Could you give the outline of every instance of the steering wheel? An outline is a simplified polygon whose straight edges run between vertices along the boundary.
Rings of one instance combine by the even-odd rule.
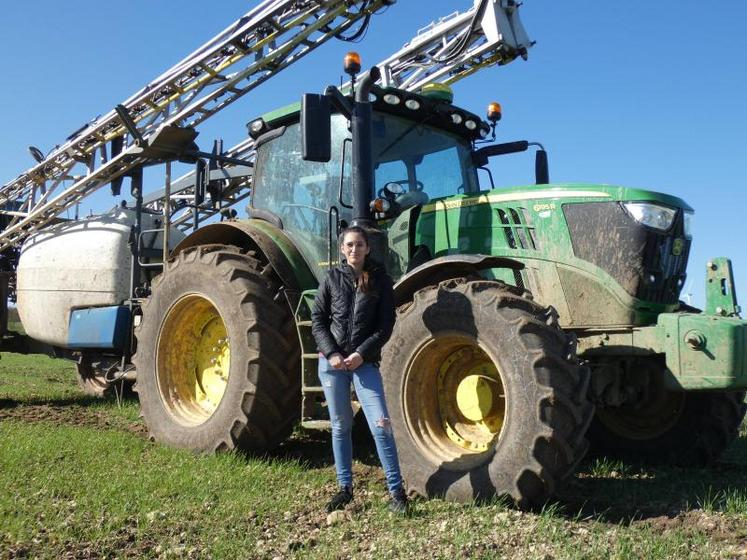
[[[407,179],[403,179],[401,180],[387,181],[387,184],[391,183],[408,186],[412,183]],[[416,188],[412,191],[407,192],[420,192],[424,190],[424,184],[420,181],[416,179],[415,184]],[[378,197],[386,197],[386,190],[383,186],[378,192]],[[395,196],[401,196],[400,194]]]

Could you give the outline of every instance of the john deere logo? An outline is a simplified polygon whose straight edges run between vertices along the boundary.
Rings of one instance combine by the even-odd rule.
[[[672,253],[674,256],[679,256],[682,254],[684,247],[684,240],[680,238],[676,238],[678,239],[675,239],[673,244]]]

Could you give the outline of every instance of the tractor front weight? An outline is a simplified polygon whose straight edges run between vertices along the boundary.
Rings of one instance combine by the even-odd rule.
[[[636,355],[655,354],[666,356],[666,384],[669,390],[680,391],[716,390],[721,391],[738,391],[747,389],[747,321],[741,319],[734,289],[731,262],[724,257],[710,260],[707,265],[706,312],[702,313],[692,307],[675,312],[659,314],[656,325],[635,328],[614,332],[601,332],[589,333],[580,340],[579,353],[587,352],[589,356],[613,352],[618,348],[634,349]]]

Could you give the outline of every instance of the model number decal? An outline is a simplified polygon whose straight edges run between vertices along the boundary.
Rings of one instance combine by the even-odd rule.
[[[552,211],[556,210],[556,206],[555,203],[539,203],[533,205],[533,209],[535,212]]]

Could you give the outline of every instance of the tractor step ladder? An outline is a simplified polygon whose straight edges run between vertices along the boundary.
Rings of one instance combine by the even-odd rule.
[[[343,36],[348,29],[360,20],[365,27],[373,14],[390,4],[392,0],[265,0],[234,23],[123,103],[120,111],[115,110],[94,119],[73,133],[45,157],[40,150],[35,150],[36,165],[0,188],[0,211],[12,216],[10,222],[0,234],[0,250],[19,245],[29,236],[51,222],[63,212],[103,186],[142,166],[180,157],[179,151],[152,150],[156,136],[165,129],[189,129],[195,127],[330,39]]]
[[[380,85],[415,92],[432,83],[452,84],[486,67],[507,64],[520,57],[526,58],[528,50],[533,44],[528,37],[519,18],[518,5],[514,0],[475,0],[474,7],[462,13],[455,12],[434,22],[423,28],[397,52],[377,64],[382,74]],[[194,228],[192,212],[195,188],[195,173],[191,172],[178,179],[179,187],[172,191],[171,204],[175,211],[172,225],[184,231]],[[219,170],[226,175],[223,193],[226,208],[246,199],[251,191],[251,169],[241,173],[231,171],[232,165],[226,165]],[[226,152],[230,157],[253,162],[256,156],[254,140],[247,138]],[[163,189],[148,197],[143,206],[160,212],[163,204]],[[200,223],[218,213],[221,209],[208,205],[198,209]],[[349,82],[341,88],[350,90]]]
[[[324,394],[318,375],[319,354],[316,347],[316,343],[312,334],[311,311],[316,294],[316,290],[307,290],[302,292],[295,310],[295,321],[301,348],[301,423],[304,428],[317,429],[330,427],[329,413],[324,405]]]

